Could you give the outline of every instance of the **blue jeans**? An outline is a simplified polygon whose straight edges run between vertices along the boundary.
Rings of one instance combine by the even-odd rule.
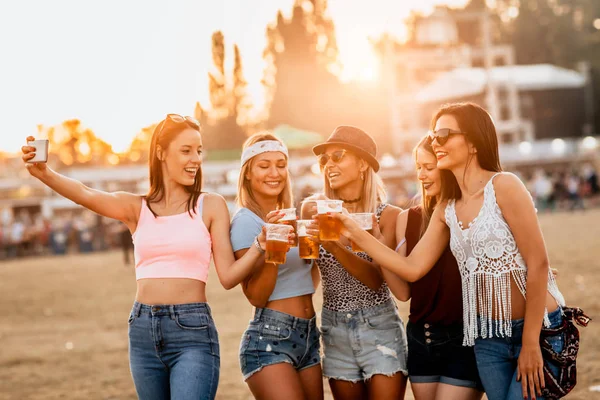
[[[474,350],[480,377],[487,396],[489,400],[520,400],[524,399],[521,382],[517,382],[517,362],[521,350],[524,319],[512,320],[512,337],[496,337],[476,340]],[[562,310],[560,307],[548,315],[552,327],[558,327],[562,322]],[[547,338],[554,350],[558,352],[562,351],[564,344],[564,339],[562,335]],[[554,374],[558,374],[558,367],[550,365],[550,369]],[[536,398],[543,399],[541,396]]]
[[[176,305],[161,305],[151,306],[135,302],[129,318],[129,355],[131,372],[139,400],[167,400],[172,399],[183,400],[214,399],[217,391],[220,367],[220,353],[217,332],[207,303],[195,303]]]

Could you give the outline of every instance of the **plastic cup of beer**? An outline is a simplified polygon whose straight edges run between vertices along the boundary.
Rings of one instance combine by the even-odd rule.
[[[286,208],[288,209],[284,209],[278,210],[284,214],[284,216],[279,220],[279,224],[283,224],[292,226],[294,229],[294,231],[297,231],[297,223],[296,208]],[[297,236],[295,237],[293,245],[289,246],[294,247],[298,246],[298,238]]]
[[[307,229],[309,225],[314,222],[311,220],[298,220],[297,223],[297,231],[296,231],[298,239],[299,254],[300,258],[305,259],[318,259],[319,255],[319,245],[316,241],[312,240],[311,236],[307,233]]]
[[[319,239],[322,241],[338,241],[340,238],[340,233],[342,226],[342,224],[340,220],[328,214],[329,213],[342,213],[343,200],[317,200],[317,208],[319,227]]]
[[[46,163],[48,159],[49,140],[45,139],[37,139],[39,140],[27,141],[28,146],[35,147],[35,156],[31,159],[26,162],[31,163]]]
[[[277,264],[284,264],[286,261],[286,254],[289,249],[289,235],[292,231],[293,228],[289,225],[281,224],[266,224],[266,237],[267,241],[266,245],[265,262]]]
[[[354,213],[350,215],[353,220],[359,224],[362,229],[368,231],[371,235],[373,227],[372,224],[372,219],[373,213]],[[352,241],[351,242],[352,250],[355,252],[363,252],[359,245]]]

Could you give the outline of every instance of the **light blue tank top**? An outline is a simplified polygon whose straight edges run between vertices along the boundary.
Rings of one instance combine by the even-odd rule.
[[[279,265],[277,280],[269,301],[284,299],[314,293],[314,287],[311,272],[312,263],[308,264],[299,257],[299,252],[298,247],[293,247],[287,252],[286,263]],[[249,248],[253,245],[254,238],[261,232],[262,227],[265,223],[261,218],[248,209],[242,207],[234,216],[231,223],[230,234],[231,241],[234,252]]]

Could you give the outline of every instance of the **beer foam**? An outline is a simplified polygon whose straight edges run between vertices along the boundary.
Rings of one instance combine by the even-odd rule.
[[[298,228],[297,234],[299,235],[297,236],[308,236],[307,230],[305,225],[303,224],[301,224]]]
[[[373,226],[372,213],[358,213],[354,214],[350,214],[350,215],[355,222],[362,228],[360,229],[367,230],[372,229]]]
[[[343,202],[341,201],[321,200],[317,200],[317,208],[318,214],[325,214],[329,212],[337,212],[341,213],[342,212],[342,208]]]

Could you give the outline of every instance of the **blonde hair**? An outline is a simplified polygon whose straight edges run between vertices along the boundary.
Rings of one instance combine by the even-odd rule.
[[[364,178],[362,199],[358,204],[357,211],[362,212],[371,212],[375,213],[379,204],[387,202],[387,193],[383,181],[370,165],[369,165],[364,173]],[[323,174],[324,184],[324,195],[330,199],[339,199],[339,197],[335,190],[330,187],[328,180],[325,174]],[[352,154],[361,159],[353,153]]]
[[[246,162],[241,168],[238,180],[238,188],[237,192],[236,203],[239,207],[243,207],[248,209],[264,220],[267,213],[272,210],[263,210],[257,202],[252,190],[250,182],[246,177],[254,164],[255,156]],[[289,172],[288,171],[287,179],[284,187],[277,200],[277,209],[289,208],[293,206],[293,199],[292,186]],[[272,134],[267,132],[259,132],[249,137],[245,142],[243,146],[242,151],[248,147],[258,142],[270,140],[274,140],[282,143],[280,139],[276,137]]]

